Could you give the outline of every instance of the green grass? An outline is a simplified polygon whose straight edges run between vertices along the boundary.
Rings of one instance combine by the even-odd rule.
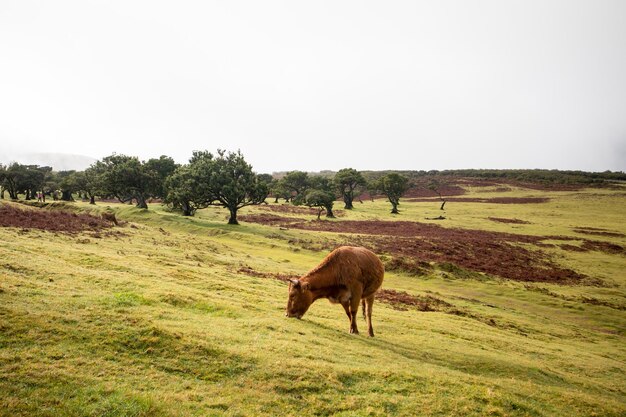
[[[378,301],[374,307],[375,338],[348,334],[348,322],[341,308],[322,300],[314,304],[302,321],[284,318],[287,290],[283,282],[237,272],[244,266],[265,273],[302,274],[317,264],[327,252],[306,249],[337,238],[333,234],[280,229],[246,223],[237,227],[225,225],[225,212],[215,207],[200,211],[195,218],[185,218],[152,204],[146,212],[126,205],[109,204],[127,225],[118,229],[125,234],[99,238],[86,234],[73,236],[7,228],[0,229],[0,416],[247,416],[251,415],[336,416],[438,415],[549,416],[593,415],[618,416],[626,414],[626,342],[626,257],[595,252],[574,252],[542,247],[560,264],[604,281],[606,286],[561,286],[541,283],[527,284],[476,276],[447,266],[421,278],[388,271],[383,287],[420,295],[433,295],[454,305],[463,315],[438,312],[400,311]],[[620,191],[545,192],[519,189],[499,194],[476,188],[469,196],[549,196],[550,203],[517,205],[449,202],[440,225],[546,236],[559,235],[605,241],[626,246],[625,238],[579,235],[573,227],[599,227],[626,234],[625,195]],[[424,221],[440,214],[438,203],[402,203],[400,216],[389,216],[390,204],[379,200],[355,205],[355,210],[336,220],[367,219]],[[532,224],[506,224],[490,221],[488,217],[519,218]],[[74,204],[77,210],[103,210],[107,205]],[[253,207],[244,209],[242,215],[260,210]]]

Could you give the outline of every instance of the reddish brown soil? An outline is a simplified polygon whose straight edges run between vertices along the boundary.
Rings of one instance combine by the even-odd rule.
[[[603,236],[614,237],[619,237],[621,238],[626,237],[626,235],[625,235],[621,233],[608,231],[604,229],[592,228],[576,228],[571,230],[576,231],[574,232],[584,234],[591,235]]]
[[[601,241],[595,241],[585,240],[582,245],[582,248],[587,250],[598,251],[611,254],[625,254],[626,250],[621,246],[619,245]]]
[[[392,290],[393,289],[380,289],[375,296],[376,300],[379,301],[390,304],[394,309],[401,310],[407,310],[407,307],[413,307],[420,311],[441,311],[442,309],[451,307],[453,305],[430,295],[422,296],[417,296],[411,295],[405,292]]]
[[[530,224],[530,222],[518,219],[496,218],[498,217],[489,217],[489,220],[496,222],[498,222],[510,224]]]
[[[577,283],[587,277],[572,270],[560,267],[550,259],[543,251],[526,249],[518,243],[541,245],[542,239],[561,240],[572,240],[572,238],[553,236],[542,237],[474,230],[445,228],[437,225],[411,222],[369,221],[350,221],[334,222],[322,221],[298,222],[293,219],[272,218],[268,223],[261,218],[246,216],[246,220],[285,226],[298,229],[353,234],[345,244],[360,245],[372,248],[376,253],[386,253],[418,262],[429,261],[443,263],[450,263],[471,271],[477,271],[518,281],[539,282],[551,282],[565,284]],[[597,246],[590,246],[583,249],[613,250],[617,249]]]
[[[506,197],[486,198],[464,197],[451,197],[444,199],[448,202],[458,202],[481,203],[504,204],[535,204],[548,202],[551,199],[540,197],[529,197],[525,198],[521,197]],[[440,201],[435,199],[416,198],[406,200],[409,202],[435,202]]]
[[[240,221],[250,222],[273,226],[289,224],[289,223],[301,221],[302,220],[298,219],[282,216],[271,214],[261,213],[259,214],[242,215],[238,217]]]
[[[425,186],[418,184],[411,188],[404,194],[404,198],[425,197],[440,197],[437,193],[429,189]],[[466,190],[461,187],[457,185],[444,185],[446,186],[439,187],[438,190],[443,197],[463,195],[466,193]]]
[[[266,205],[261,205],[257,207],[262,210],[281,213],[302,214],[309,215],[317,217],[319,210],[315,208],[309,207],[299,206],[295,206],[291,204],[270,204]],[[333,210],[333,214],[337,217],[341,217],[345,215],[344,210],[338,210]],[[323,212],[321,216],[326,216]]]
[[[586,252],[589,250],[579,246],[567,244],[562,244],[558,246],[564,250],[575,252]]]
[[[503,186],[509,186],[536,190],[549,191],[574,191],[589,187],[594,187],[603,188],[599,185],[585,184],[564,184],[550,183],[526,182],[510,179],[501,178],[499,179],[491,179],[471,178],[458,178],[452,182],[464,186],[480,187]]]
[[[0,227],[13,227],[25,229],[35,229],[55,232],[76,233],[84,231],[97,231],[111,227],[111,223],[100,218],[83,213],[79,214],[64,210],[32,209],[21,209],[13,205],[3,204],[0,207]]]
[[[565,184],[551,183],[527,182],[504,178],[485,178],[463,177],[450,176],[446,177],[424,177],[416,179],[415,183],[419,186],[425,187],[434,179],[453,189],[457,187],[516,187],[536,190],[555,191],[574,191],[589,187],[598,188],[606,188],[611,186],[608,184]],[[450,195],[459,195],[457,194],[447,194]],[[446,195],[443,191],[442,195]]]
[[[258,208],[269,211],[284,213],[303,214],[317,215],[318,210],[313,208],[301,206],[297,206],[290,204],[270,204],[258,206]]]

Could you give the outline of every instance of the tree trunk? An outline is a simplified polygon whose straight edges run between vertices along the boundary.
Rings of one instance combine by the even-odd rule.
[[[328,206],[325,207],[326,211],[326,217],[329,218],[335,218],[334,214],[332,210],[332,207]]]
[[[237,208],[229,208],[230,213],[230,217],[228,223],[228,224],[233,225],[237,225],[239,224],[237,220]]]
[[[45,204],[46,198],[45,193],[43,189],[41,191],[42,200]]]
[[[189,203],[190,202],[184,201],[183,201],[181,205],[182,210],[183,212],[183,216],[193,216],[194,213],[193,212]]]
[[[348,194],[344,194],[344,199],[345,205],[344,209],[348,209],[349,210],[353,209],[353,198]]]
[[[61,200],[66,201],[73,201],[73,198],[70,191],[64,190],[62,190],[62,195]]]
[[[94,195],[90,195],[90,204],[95,205],[95,197]]]
[[[399,212],[397,208],[398,204],[397,202],[391,201],[392,206],[392,210],[391,213],[394,214],[399,214]]]
[[[148,208],[144,195],[140,194],[139,193],[136,197],[137,204],[136,205],[137,208],[146,209]]]

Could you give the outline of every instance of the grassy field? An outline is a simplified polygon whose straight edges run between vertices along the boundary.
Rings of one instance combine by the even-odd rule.
[[[544,253],[554,263],[588,277],[577,284],[522,282],[432,263],[428,273],[418,276],[397,270],[388,271],[382,288],[445,301],[450,306],[439,311],[421,311],[408,305],[378,301],[374,306],[375,338],[348,334],[348,322],[341,307],[318,300],[301,321],[284,317],[288,286],[277,275],[301,275],[316,265],[336,242],[350,242],[354,235],[257,224],[244,221],[238,226],[226,226],[226,212],[216,207],[200,211],[195,218],[184,218],[153,203],[146,212],[126,205],[72,203],[67,210],[96,212],[110,207],[125,224],[105,232],[62,233],[10,227],[0,227],[0,416],[249,416],[253,415],[340,416],[490,415],[495,416],[626,416],[626,253],[598,250],[565,250],[553,236],[568,237],[567,244],[582,248],[586,239],[626,248],[626,190],[539,191],[515,188],[505,192],[484,188],[470,188],[464,197],[548,197],[549,202],[533,204],[497,204],[481,202],[448,202],[444,221],[424,220],[441,215],[438,201],[402,202],[400,216],[389,215],[390,205],[382,200],[366,201],[331,222],[356,220],[409,221],[436,224],[443,227],[545,237],[541,246],[525,243],[515,244]],[[242,209],[241,216],[268,212],[265,206]],[[311,221],[315,215],[295,212],[281,215]],[[518,223],[494,222],[491,218],[522,220]],[[394,254],[381,254],[387,263]]]

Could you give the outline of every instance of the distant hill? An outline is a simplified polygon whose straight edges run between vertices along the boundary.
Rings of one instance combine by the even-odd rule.
[[[51,166],[55,171],[74,170],[84,170],[98,159],[83,155],[59,153],[16,153],[14,154],[4,155],[0,154],[0,162],[6,164],[13,162],[17,162],[24,164],[46,166]]]

